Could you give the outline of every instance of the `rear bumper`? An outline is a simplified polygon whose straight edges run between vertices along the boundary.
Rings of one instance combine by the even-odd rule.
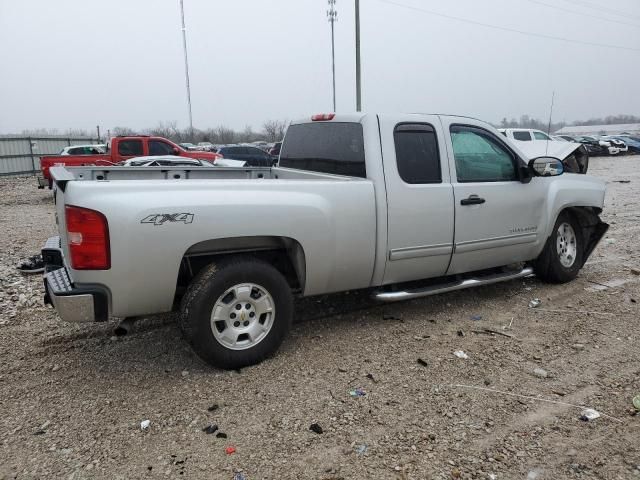
[[[81,323],[100,321],[106,321],[108,317],[108,297],[105,291],[95,287],[77,287],[73,283],[64,264],[59,237],[51,237],[46,243],[42,250],[42,254],[45,265],[44,283],[45,291],[44,303],[52,305],[64,322]]]

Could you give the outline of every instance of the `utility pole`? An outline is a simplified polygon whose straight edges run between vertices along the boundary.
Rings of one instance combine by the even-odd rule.
[[[337,12],[335,9],[336,0],[328,0],[329,8],[327,12],[328,21],[330,22],[331,26],[331,44],[332,66],[332,82],[333,104],[333,112],[337,111],[336,110],[336,97],[335,74],[335,53],[334,30],[334,24],[337,19]]]
[[[183,0],[179,0],[181,15],[181,22],[182,32],[183,46],[185,69],[186,87],[189,118],[190,140],[193,141],[193,125],[192,110],[190,90],[189,70],[188,63],[186,32],[184,12]]]
[[[356,111],[361,112],[361,77],[360,54],[360,0],[355,0],[355,14],[356,56]]]
[[[100,142],[100,126],[98,125],[96,126],[97,132],[97,140],[99,144]]]

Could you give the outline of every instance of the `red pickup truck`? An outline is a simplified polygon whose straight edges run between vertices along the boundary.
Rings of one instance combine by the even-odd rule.
[[[38,178],[38,188],[52,187],[52,180],[49,174],[50,167],[57,166],[83,166],[87,165],[108,166],[113,166],[133,157],[164,155],[174,155],[197,159],[213,161],[222,156],[215,153],[199,151],[188,151],[167,139],[160,137],[136,135],[138,136],[121,136],[112,138],[106,154],[73,155],[57,155],[40,157],[41,174]]]

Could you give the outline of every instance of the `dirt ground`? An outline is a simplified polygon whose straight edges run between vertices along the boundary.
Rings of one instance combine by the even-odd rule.
[[[37,252],[47,237],[56,233],[50,192],[35,189],[35,178],[0,178],[0,478],[45,478],[344,479],[558,479],[563,478],[640,479],[640,415],[635,415],[631,399],[640,393],[640,357],[638,307],[640,296],[640,157],[592,158],[590,173],[607,180],[607,199],[603,218],[612,227],[574,283],[548,286],[533,278],[391,305],[374,305],[361,293],[300,300],[293,332],[275,357],[257,366],[233,372],[218,371],[202,363],[183,340],[171,316],[140,321],[129,336],[113,337],[114,324],[74,325],[62,323],[51,308],[42,306],[41,277],[20,275],[14,268],[20,259]],[[597,409],[603,416],[592,421],[581,421],[581,405]],[[215,423],[227,439],[201,431]],[[349,392],[360,386],[367,395],[353,398]],[[527,306],[533,297],[542,300],[538,309]],[[323,428],[321,435],[308,429],[315,422]],[[466,351],[467,359],[455,357],[456,350]],[[139,427],[143,420],[151,421],[146,432]]]

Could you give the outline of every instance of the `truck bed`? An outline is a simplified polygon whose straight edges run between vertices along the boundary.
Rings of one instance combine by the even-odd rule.
[[[358,178],[278,167],[221,167],[173,168],[164,166],[156,167],[115,167],[93,166],[67,167],[51,167],[51,174],[58,183],[70,181],[113,181],[136,180],[197,180],[271,179],[324,180],[329,180],[341,182],[348,181],[363,181]]]
[[[157,167],[57,167],[51,170],[57,186],[56,203],[64,253],[68,257],[65,205],[91,209],[102,213],[108,220],[112,268],[105,270],[69,270],[70,277],[77,286],[98,284],[109,285],[109,297],[116,299],[110,312],[112,316],[130,316],[171,311],[179,269],[183,258],[200,255],[211,250],[236,250],[260,242],[280,245],[288,251],[301,251],[300,267],[309,266],[301,290],[306,295],[370,286],[375,261],[376,217],[375,189],[372,180],[276,167],[217,167],[192,169]],[[147,219],[173,218],[178,215],[190,220],[152,222]]]

